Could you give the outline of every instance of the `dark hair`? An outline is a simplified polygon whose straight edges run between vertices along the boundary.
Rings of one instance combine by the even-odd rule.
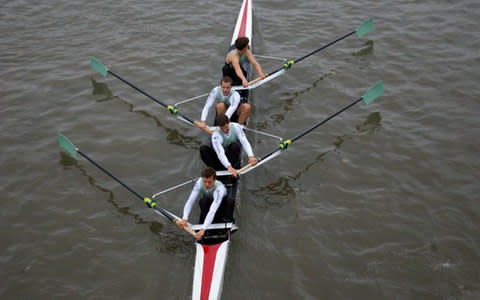
[[[244,48],[248,46],[249,42],[249,41],[248,37],[244,37],[246,36],[238,38],[235,42],[235,48],[239,50],[243,50]]]
[[[214,179],[216,179],[216,171],[212,168],[210,167],[205,168],[202,172],[201,175],[202,178],[209,178],[213,176]]]
[[[221,127],[229,123],[230,121],[227,115],[225,114],[218,114],[215,119],[215,124],[217,124],[217,126]]]
[[[231,77],[227,76],[224,76],[221,80],[220,84],[221,83],[223,82],[228,83],[230,83],[230,85],[233,85],[233,81]]]

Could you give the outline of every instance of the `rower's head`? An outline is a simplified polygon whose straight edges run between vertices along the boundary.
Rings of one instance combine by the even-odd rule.
[[[233,82],[232,78],[228,76],[224,76],[221,80],[220,83],[220,87],[221,85],[222,92],[224,96],[228,96],[231,90]]]
[[[215,122],[220,129],[220,130],[226,134],[230,133],[229,132],[229,129],[230,121],[227,115],[223,114],[218,114],[215,119]]]
[[[239,51],[241,52],[247,50],[248,48],[249,42],[249,38],[244,36],[245,37],[241,37],[237,39],[236,38],[235,44],[235,48]]]
[[[213,168],[209,167],[208,167],[204,169],[201,174],[203,184],[205,188],[205,189],[210,190],[214,186],[216,178],[216,172]]]

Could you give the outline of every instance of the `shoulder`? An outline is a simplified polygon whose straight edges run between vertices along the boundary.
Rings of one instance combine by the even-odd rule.
[[[226,194],[227,190],[224,184],[222,183],[218,186],[218,190],[225,194]]]
[[[213,87],[210,93],[211,94],[216,95],[218,91],[219,86],[214,86],[216,87]]]
[[[221,180],[216,179],[216,183],[215,181],[217,187],[225,187],[223,183],[224,182],[219,181]]]
[[[192,193],[193,192],[197,192],[201,189],[202,181],[202,177],[200,177],[195,183],[193,189]]]
[[[232,51],[228,53],[226,57],[228,59],[226,60],[235,61],[239,61],[239,56],[236,51]]]
[[[224,184],[220,181],[218,179],[215,181],[219,182],[216,184],[216,190],[223,192],[226,192],[226,188]]]
[[[214,130],[214,131],[211,138],[212,142],[213,143],[217,142],[221,142],[223,141],[222,137],[218,131],[219,130]]]

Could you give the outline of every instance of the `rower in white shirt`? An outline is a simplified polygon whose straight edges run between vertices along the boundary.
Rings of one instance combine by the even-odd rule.
[[[212,222],[219,223],[233,220],[234,200],[227,197],[227,191],[222,182],[216,180],[216,172],[212,167],[208,167],[202,171],[201,177],[197,180],[191,193],[184,207],[182,220],[176,223],[182,229],[188,225],[188,219],[194,204],[200,195],[201,197],[199,201],[200,209],[201,210],[199,223],[203,224],[201,229],[196,233],[195,238],[198,240],[202,239],[205,231]]]
[[[211,107],[216,101],[215,109],[217,115],[222,114],[226,114],[228,118],[241,124],[244,124],[250,113],[251,107],[249,103],[240,103],[240,94],[236,91],[231,89],[232,87],[232,79],[226,75],[220,80],[220,85],[212,89],[203,108],[200,121],[197,125],[204,131],[206,127],[206,121]]]
[[[226,169],[235,177],[239,176],[237,170],[240,168],[241,158],[241,149],[248,155],[249,159],[248,163],[253,166],[257,164],[258,160],[254,155],[251,146],[246,137],[241,126],[236,123],[230,122],[228,118],[225,114],[220,114],[216,116],[216,121],[218,128],[213,133],[211,139],[211,146],[207,145],[202,145],[200,148],[200,152],[201,158],[207,166],[214,168],[216,170],[222,170]]]

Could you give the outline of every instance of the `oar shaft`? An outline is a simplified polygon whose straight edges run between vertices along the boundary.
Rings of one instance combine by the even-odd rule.
[[[343,108],[335,113],[331,115],[319,123],[310,128],[307,129],[296,136],[290,140],[290,143],[292,143],[309,133],[325,123],[356,104],[364,99],[361,97]],[[263,160],[269,157],[279,150],[279,148],[276,148],[267,154],[263,156],[260,160]]]
[[[131,192],[144,202],[148,207],[153,209],[157,213],[163,216],[168,219],[172,222],[176,224],[179,220],[179,218],[166,210],[156,206],[156,202],[140,194],[133,189],[122,181],[87,155],[82,152],[62,134],[58,133],[58,140],[60,147],[67,151],[69,154],[75,158],[77,158],[77,154],[79,154],[102,171],[113,179]],[[187,232],[195,237],[195,233],[189,226],[182,228]]]
[[[310,56],[332,45],[346,38],[355,33],[355,31],[353,31],[349,33],[327,44],[305,55],[295,60],[295,63],[297,63]]]
[[[359,102],[363,100],[363,97],[361,97],[350,104],[346,106],[342,109],[331,115],[325,119],[321,122],[310,128],[302,132],[293,138],[291,140],[292,143],[302,137],[314,130],[328,121]]]
[[[355,31],[353,31],[349,33],[327,44],[317,49],[310,52],[311,53],[306,54],[299,58],[295,60],[294,59],[294,63],[297,63],[318,52],[340,41],[346,38],[355,33]],[[268,76],[270,76],[284,69],[284,67],[281,67],[268,74]]]
[[[142,94],[166,108],[167,108],[167,105],[162,102],[146,92],[141,89],[135,85],[124,79],[120,76],[109,70],[108,69],[108,73],[109,73],[115,77],[133,88]]]
[[[135,85],[126,80],[120,76],[109,70],[107,72],[118,79],[125,83],[136,90],[142,94],[146,96],[157,103],[161,105],[165,108],[169,109],[169,106],[157,99],[155,97],[144,91]],[[194,124],[194,120],[193,120],[186,116],[182,114],[178,113],[175,114],[177,114],[192,124]]]
[[[277,148],[273,150],[265,155],[259,159],[261,161],[266,159],[272,155],[277,151],[280,149]]]
[[[140,194],[133,189],[129,186],[123,182],[110,172],[104,168],[85,154],[79,150],[77,150],[77,154],[78,153],[93,164],[100,169],[109,176],[127,189],[135,195],[140,199],[143,200],[145,197]]]
[[[77,154],[78,153],[97,167],[109,176],[127,189],[139,198],[139,199],[144,200],[145,198],[144,196],[140,194],[122,181],[110,172],[85,154],[79,150],[77,150]],[[172,222],[176,224],[176,218],[172,216],[169,212],[159,207],[155,207],[154,210],[158,211],[160,213]]]

